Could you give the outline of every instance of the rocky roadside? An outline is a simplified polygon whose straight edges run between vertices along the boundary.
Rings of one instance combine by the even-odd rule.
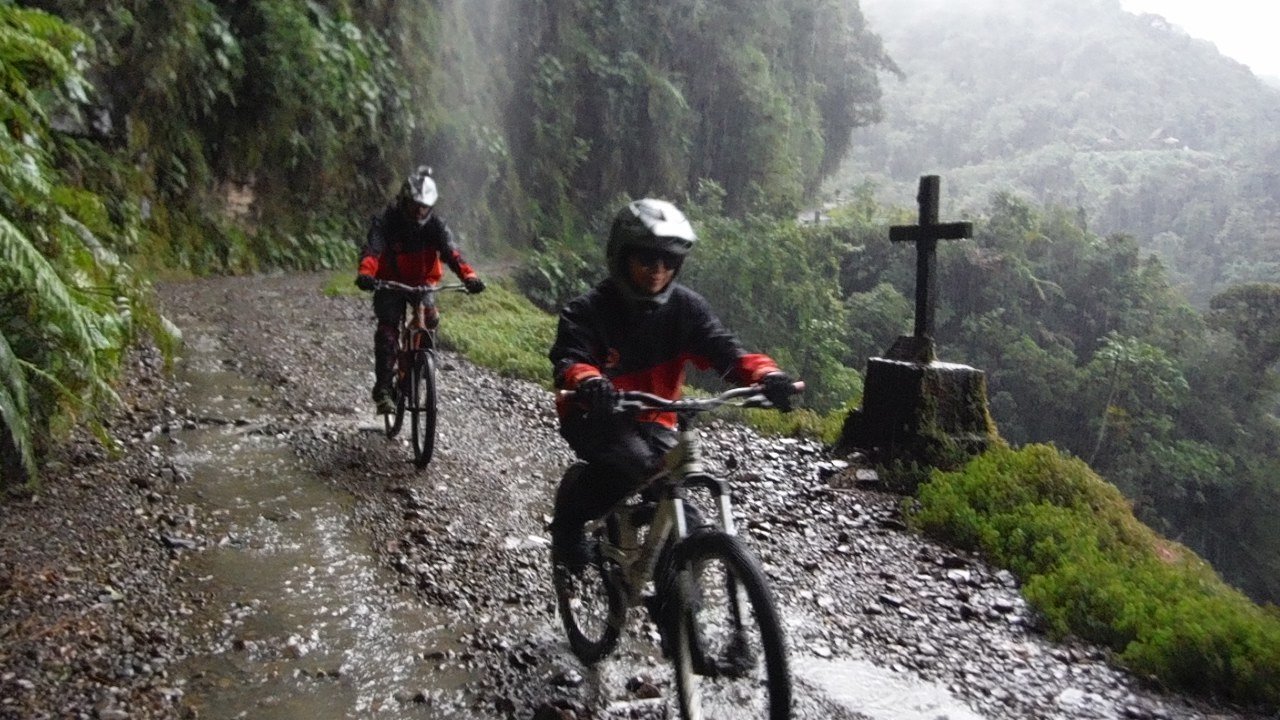
[[[421,650],[420,663],[470,679],[459,689],[402,687],[383,715],[398,717],[554,718],[661,717],[671,681],[652,643],[652,627],[637,619],[618,659],[593,672],[570,655],[553,611],[543,528],[554,483],[571,458],[556,434],[549,393],[536,385],[504,379],[446,352],[442,372],[440,449],[430,468],[418,473],[406,459],[406,450],[365,429],[371,318],[364,299],[323,297],[319,275],[213,279],[162,288],[166,315],[192,332],[213,332],[238,354],[230,368],[276,388],[261,401],[273,434],[286,440],[320,482],[340,488],[353,499],[352,514],[377,557],[394,570],[400,589],[455,627],[453,642]],[[714,421],[704,433],[712,457],[733,477],[744,532],[764,562],[785,617],[797,676],[799,717],[864,717],[835,701],[839,683],[826,680],[833,668],[865,667],[945,691],[970,718],[1249,718],[1248,714],[1167,694],[1108,664],[1105,652],[1087,645],[1053,643],[1044,638],[1009,574],[908,533],[899,516],[900,499],[848,480],[850,471],[813,442],[762,438],[739,426]],[[115,458],[88,439],[76,439],[61,449],[40,493],[0,506],[0,640],[0,718],[147,718],[200,716],[186,694],[192,680],[175,669],[182,658],[201,652],[244,653],[231,622],[194,626],[190,617],[203,598],[193,589],[188,558],[216,541],[203,530],[213,508],[179,504],[176,490],[191,478],[166,449],[171,430],[207,422],[149,350],[138,352],[123,390],[124,408],[110,428],[124,450]]]
[[[95,718],[176,717],[180,705],[182,680],[169,669],[203,640],[188,636],[185,619],[199,600],[184,593],[183,536],[196,524],[191,509],[178,506],[173,491],[184,475],[164,459],[166,429],[176,416],[177,390],[166,378],[161,357],[151,348],[134,352],[120,392],[123,403],[106,428],[119,448],[110,450],[80,431],[53,456],[39,490],[26,497],[9,499],[0,509],[0,718]]]

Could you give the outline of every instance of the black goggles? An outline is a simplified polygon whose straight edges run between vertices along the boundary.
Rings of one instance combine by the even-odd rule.
[[[683,257],[675,253],[650,248],[631,250],[630,257],[645,268],[656,268],[660,260],[667,269],[678,269],[683,261]]]

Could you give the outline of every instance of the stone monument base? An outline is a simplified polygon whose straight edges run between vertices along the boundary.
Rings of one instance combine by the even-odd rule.
[[[950,468],[981,452],[998,440],[998,434],[988,409],[985,373],[969,366],[935,361],[924,362],[872,357],[868,362],[861,408],[850,412],[845,421],[836,450],[846,452],[861,451],[875,464],[882,465],[897,460],[931,467]]]

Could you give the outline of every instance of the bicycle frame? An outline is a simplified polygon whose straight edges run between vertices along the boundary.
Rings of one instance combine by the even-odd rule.
[[[401,428],[406,411],[410,414],[415,463],[420,469],[429,463],[434,449],[436,422],[435,329],[427,326],[428,311],[434,307],[434,295],[441,290],[467,290],[464,284],[441,286],[411,286],[391,281],[375,281],[374,290],[392,290],[399,293],[395,301],[412,305],[412,312],[406,313],[401,320],[394,357],[395,383],[392,390],[395,403],[394,412],[383,415],[387,438],[394,438]]]
[[[400,341],[400,351],[405,352],[421,349],[435,349],[435,330],[426,326],[426,313],[428,305],[423,298],[413,302],[413,313],[407,313],[401,324]]]
[[[405,301],[412,306],[412,313],[407,313],[401,324],[398,351],[404,353],[420,349],[435,350],[435,329],[426,327],[426,309],[434,306],[434,296],[441,291],[459,291],[466,292],[466,286],[462,284],[413,286],[393,281],[379,280],[375,285],[376,290],[395,290],[405,294]]]
[[[726,481],[707,472],[702,461],[700,438],[693,418],[697,409],[706,409],[701,402],[695,401],[696,409],[678,411],[678,443],[664,456],[664,469],[655,474],[646,485],[656,489],[659,498],[647,531],[640,540],[641,530],[646,523],[637,521],[637,516],[648,511],[651,505],[645,503],[624,502],[605,517],[604,523],[612,519],[617,523],[617,538],[602,546],[603,555],[616,562],[623,572],[629,606],[641,605],[643,588],[654,579],[663,549],[669,541],[678,542],[690,536],[685,508],[687,488],[703,486],[715,497],[721,531],[728,535],[736,535],[731,496]],[[730,391],[723,398],[747,393]],[[755,392],[747,387],[739,391]]]

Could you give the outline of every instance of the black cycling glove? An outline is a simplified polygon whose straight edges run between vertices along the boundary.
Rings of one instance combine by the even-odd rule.
[[[483,291],[487,285],[478,277],[472,277],[462,281],[468,293],[473,294],[477,294]]]
[[[362,291],[371,291],[375,289],[376,280],[372,276],[365,274],[358,274],[354,284]]]
[[[761,381],[764,396],[774,407],[783,412],[790,412],[793,408],[791,397],[796,391],[794,387],[794,380],[785,372],[778,371],[767,374]]]
[[[575,397],[587,407],[589,414],[601,417],[611,414],[619,398],[619,392],[608,378],[601,376],[595,376],[585,380],[577,386]]]

